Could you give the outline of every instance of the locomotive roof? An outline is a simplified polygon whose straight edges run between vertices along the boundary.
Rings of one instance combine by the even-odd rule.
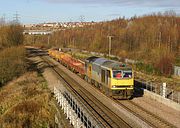
[[[110,60],[104,58],[100,58],[95,56],[91,56],[93,57],[89,57],[89,58],[85,60],[87,61],[94,64],[99,65],[100,65],[105,68],[109,68],[113,70],[118,70],[127,69],[125,70],[130,69],[132,68],[128,66],[127,65],[116,61]]]
[[[90,62],[94,62],[95,60],[99,58],[100,57],[93,56],[86,59],[86,61],[90,63]]]
[[[105,63],[111,62],[111,61],[104,58],[97,58],[93,63],[100,65],[103,65]]]
[[[113,63],[112,63],[106,66],[107,67],[112,69],[113,70],[120,70],[124,69],[129,70],[132,68],[130,67],[125,64],[119,62],[115,62]],[[103,66],[104,66],[104,65],[103,64]]]
[[[115,60],[110,60],[103,58],[98,58],[92,63],[100,65],[103,67],[109,68],[113,70],[129,69],[131,69],[131,67],[127,66],[127,65],[120,62],[114,61]]]

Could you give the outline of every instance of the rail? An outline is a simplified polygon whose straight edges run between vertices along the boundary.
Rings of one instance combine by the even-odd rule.
[[[151,126],[154,128],[174,128],[176,127],[172,124],[163,119],[152,113],[142,107],[138,105],[132,101],[128,100],[124,101],[117,100],[117,102],[127,110],[129,111],[140,118],[141,119],[146,122]]]
[[[92,112],[88,114],[94,115],[93,116],[93,119],[97,121],[98,127],[107,127],[105,128],[112,127],[131,127],[130,125],[126,123],[123,119],[119,117],[105,106],[98,101],[95,97],[84,89],[82,88],[79,90],[78,90],[80,86],[76,81],[74,81],[61,70],[46,58],[46,59],[43,60],[46,61],[50,66],[51,64],[52,69],[56,72],[57,75],[61,77],[61,80],[65,81],[62,83],[66,84],[66,88],[68,85],[68,88],[72,90],[71,92],[73,92],[78,98],[76,99],[80,99],[86,107],[88,109],[85,109]]]

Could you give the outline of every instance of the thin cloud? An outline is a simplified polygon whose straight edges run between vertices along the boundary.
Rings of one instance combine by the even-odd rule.
[[[113,14],[110,14],[106,15],[111,17],[112,16],[121,16],[123,14],[117,13],[111,13]]]
[[[140,6],[147,7],[180,7],[180,3],[179,0],[42,0],[40,1],[45,1],[51,3],[63,3],[70,4],[68,3],[75,4],[91,4],[110,5],[125,6],[129,6],[142,7]]]

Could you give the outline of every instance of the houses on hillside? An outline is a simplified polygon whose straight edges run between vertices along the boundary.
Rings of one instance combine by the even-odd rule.
[[[48,23],[33,24],[28,24],[24,25],[24,28],[29,29],[39,28],[40,29],[46,28],[53,29],[65,29],[72,28],[83,27],[89,25],[93,25],[96,23],[94,22],[54,22],[50,23],[50,22]]]

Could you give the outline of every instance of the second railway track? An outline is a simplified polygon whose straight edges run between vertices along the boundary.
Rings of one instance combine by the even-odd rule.
[[[87,105],[90,111],[92,111],[93,115],[95,115],[99,121],[101,121],[104,127],[128,127],[135,127],[127,123],[115,113],[112,111],[106,106],[100,103],[98,99],[85,89],[82,88],[79,83],[71,78],[66,73],[61,70],[52,62],[50,58],[42,56],[43,60],[50,65],[51,65],[52,69],[62,78],[69,88],[71,88],[72,91],[77,94],[80,99]],[[175,127],[174,125],[161,118],[156,115],[152,113],[140,106],[131,101],[118,101],[117,99],[118,104],[134,115],[136,116],[145,122],[150,126],[148,127],[167,128],[171,128]]]
[[[156,128],[174,128],[176,127],[172,124],[161,118],[154,114],[150,112],[144,108],[138,105],[132,101],[130,100],[117,100],[117,102],[127,110],[129,111],[143,120],[148,123],[151,127]]]
[[[68,87],[86,104],[88,108],[97,118],[102,123],[103,127],[108,128],[131,128],[132,126],[127,123],[115,113],[108,108],[99,101],[98,99],[85,89],[76,81],[72,79],[65,73],[53,63],[47,58],[49,57],[42,57],[42,59],[48,63],[56,73],[59,77],[61,77]]]

